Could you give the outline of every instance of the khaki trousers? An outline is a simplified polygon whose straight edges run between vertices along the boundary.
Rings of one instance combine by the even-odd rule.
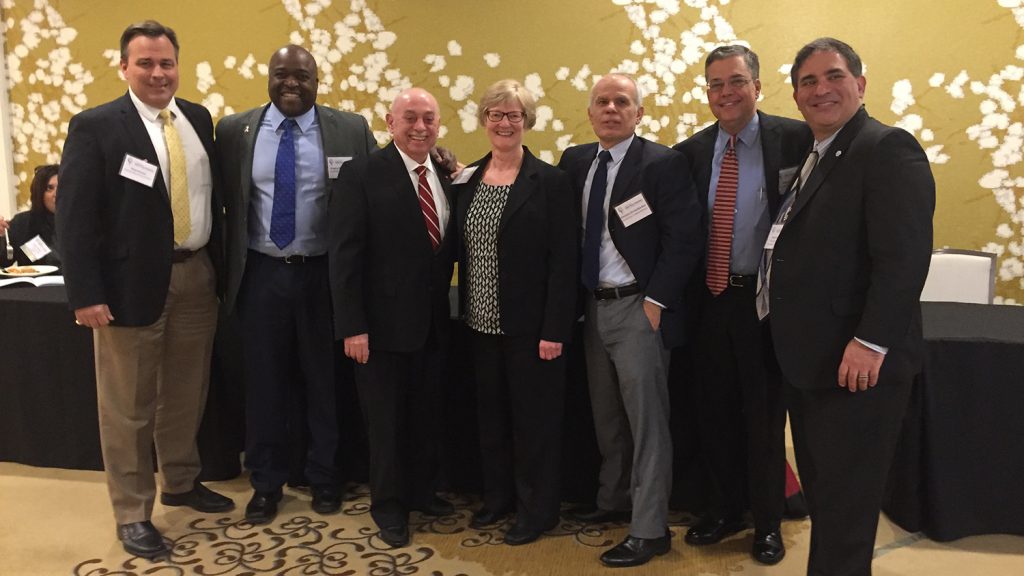
[[[163,313],[154,324],[142,327],[109,326],[94,330],[94,341],[100,437],[107,482],[116,520],[119,525],[150,520],[155,494],[152,454],[154,443],[161,476],[161,490],[170,494],[190,491],[201,468],[196,438],[206,401],[218,304],[215,294],[215,275],[207,252],[202,250],[184,262],[173,264],[168,294]]]

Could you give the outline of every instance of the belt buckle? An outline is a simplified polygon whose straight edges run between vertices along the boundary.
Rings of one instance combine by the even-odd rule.
[[[744,287],[742,275],[730,274],[728,278],[728,285],[734,287]]]
[[[286,264],[297,264],[305,262],[305,256],[296,254],[292,254],[284,257],[283,259]]]

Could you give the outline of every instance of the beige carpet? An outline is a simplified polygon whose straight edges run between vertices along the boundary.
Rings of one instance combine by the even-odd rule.
[[[174,545],[171,558],[155,562],[134,558],[124,553],[114,534],[114,525],[101,473],[37,468],[0,462],[0,575],[121,575],[305,575],[558,576],[619,573],[652,575],[697,576],[760,575],[795,576],[804,574],[809,533],[808,521],[785,522],[783,531],[789,555],[778,567],[757,566],[748,556],[752,535],[744,533],[713,547],[692,548],[681,541],[690,517],[673,517],[673,551],[640,568],[612,572],[597,561],[602,550],[625,537],[625,525],[584,525],[567,521],[535,543],[521,547],[504,546],[502,536],[507,526],[481,531],[468,528],[469,517],[478,504],[468,496],[450,495],[458,507],[456,516],[438,519],[412,516],[412,546],[392,551],[377,538],[370,518],[365,486],[351,490],[340,514],[324,517],[311,512],[308,492],[287,489],[277,520],[269,526],[253,527],[241,521],[241,510],[250,494],[245,478],[210,485],[235,499],[238,509],[226,514],[208,515],[156,505],[153,522]],[[874,575],[879,576],[1024,575],[1024,537],[985,536],[942,545],[900,530],[883,517],[879,528]]]

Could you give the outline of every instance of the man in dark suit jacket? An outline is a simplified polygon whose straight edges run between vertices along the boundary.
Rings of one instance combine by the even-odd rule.
[[[586,523],[631,517],[630,536],[600,557],[608,566],[636,566],[670,550],[672,537],[667,527],[668,500],[671,489],[671,446],[667,378],[669,349],[685,340],[682,312],[683,288],[703,253],[700,209],[684,156],[633,134],[643,114],[638,86],[631,77],[613,73],[596,82],[587,112],[599,142],[567,148],[558,165],[568,173],[577,194],[581,215],[584,345],[591,402],[602,461],[596,506],[572,511],[571,516]]]
[[[71,119],[60,172],[61,200],[56,222],[70,305],[79,324],[93,329],[101,443],[108,486],[118,527],[118,536],[129,553],[149,557],[170,553],[150,520],[155,493],[152,456],[154,440],[160,468],[162,504],[172,506],[186,505],[206,513],[231,509],[231,500],[213,492],[195,481],[201,468],[195,439],[206,400],[217,311],[217,272],[221,260],[219,203],[211,116],[204,107],[173,97],[178,85],[178,44],[174,31],[151,20],[127,27],[121,38],[121,69],[129,83],[129,94],[78,115]]]
[[[780,210],[781,232],[774,243],[768,241],[767,293],[759,295],[760,312],[768,314],[775,349],[785,380],[798,465],[808,500],[812,524],[808,575],[847,576],[870,574],[874,539],[886,479],[914,376],[921,367],[923,348],[919,298],[927,273],[932,245],[934,182],[926,155],[910,133],[874,121],[861,105],[866,82],[858,55],[847,44],[824,37],[799,50],[791,71],[795,100],[815,137],[792,208]]]
[[[330,208],[331,246],[330,251],[331,289],[335,313],[335,336],[344,341],[345,354],[355,361],[357,386],[369,428],[371,511],[383,541],[396,548],[409,544],[408,514],[411,509],[434,515],[449,515],[454,508],[435,494],[441,404],[440,375],[449,329],[449,289],[453,268],[455,239],[452,224],[449,173],[430,159],[430,151],[437,139],[440,116],[435,98],[423,89],[412,88],[397,97],[386,119],[393,141],[383,149],[345,164],[339,176],[339,191]]]
[[[690,284],[700,296],[700,330],[697,342],[697,382],[699,402],[699,440],[716,488],[705,517],[687,532],[686,541],[694,545],[713,544],[745,527],[744,515],[748,498],[756,529],[752,554],[759,563],[776,564],[786,555],[780,529],[785,497],[785,414],[780,373],[766,326],[760,324],[755,307],[756,278],[765,240],[799,164],[811,142],[811,133],[804,123],[763,113],[756,109],[760,88],[758,55],[742,45],[718,47],[709,54],[705,62],[709,107],[719,121],[674,147],[687,157],[708,222],[709,242],[706,270]],[[736,171],[729,169],[731,153]]]
[[[254,493],[246,509],[246,519],[257,524],[273,520],[289,471],[288,405],[296,380],[304,384],[305,418],[309,441],[305,464],[305,479],[311,484],[313,510],[326,515],[340,509],[341,493],[336,462],[338,439],[334,369],[334,343],[328,274],[328,206],[341,164],[355,156],[364,156],[377,147],[364,117],[315,105],[318,83],[317,63],[310,52],[292,44],[276,51],[270,59],[268,81],[269,104],[221,119],[217,127],[217,147],[223,162],[227,225],[227,310],[238,309],[244,347],[246,382],[246,463]]]

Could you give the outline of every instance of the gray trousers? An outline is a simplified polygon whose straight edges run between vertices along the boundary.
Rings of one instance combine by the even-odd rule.
[[[669,352],[663,345],[660,332],[653,331],[643,309],[644,296],[640,294],[623,298],[599,301],[587,296],[584,326],[584,342],[589,388],[598,444],[602,457],[597,504],[600,508],[611,510],[632,509],[630,535],[641,538],[657,538],[666,535],[668,504],[672,482],[672,448],[669,427],[669,401],[667,387]]]

